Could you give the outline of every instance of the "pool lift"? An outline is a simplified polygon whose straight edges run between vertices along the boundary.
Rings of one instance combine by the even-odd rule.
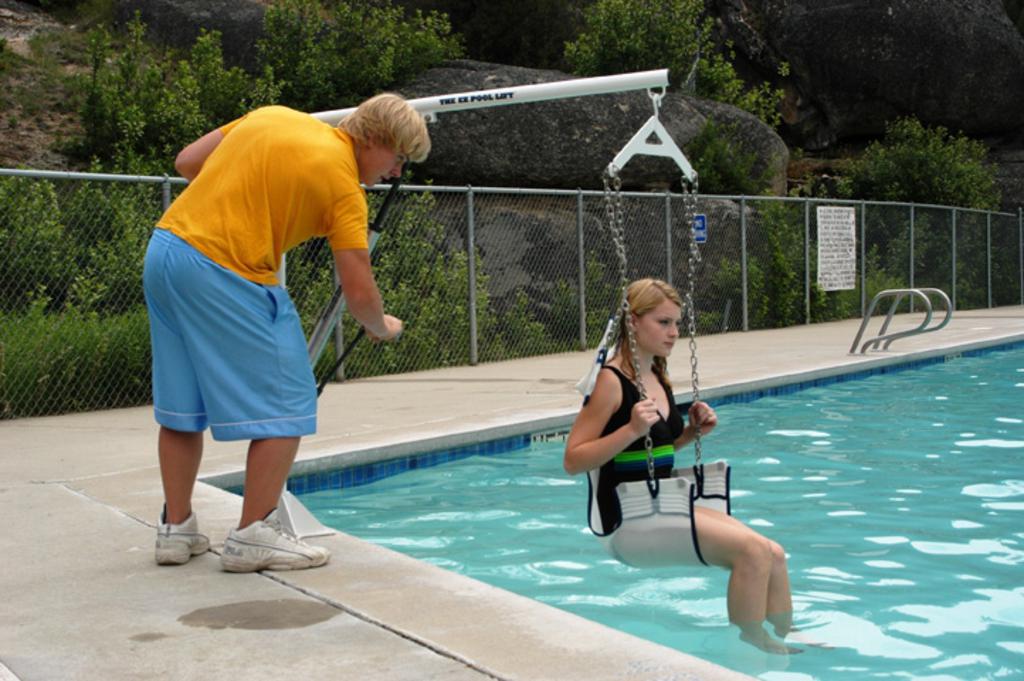
[[[668,83],[668,69],[661,69],[634,73],[605,76],[432,96],[423,98],[407,100],[409,105],[431,122],[437,122],[438,116],[451,112],[548,101],[586,96],[618,93],[644,89],[650,91],[658,87],[665,88]],[[339,285],[326,305],[311,334],[308,345],[308,353],[311,365],[315,366],[323,352],[332,331],[338,325],[345,307],[343,295]],[[397,180],[392,183],[383,203],[375,218],[369,234],[369,248],[372,253],[375,248],[385,216],[401,184]],[[352,108],[314,113],[315,118],[334,125],[356,110]],[[623,166],[633,154],[626,150],[644,146],[647,137],[637,142],[635,137],[617,158]],[[681,152],[676,147],[674,157],[677,162],[689,166]],[[672,139],[659,128],[666,138]]]
[[[707,563],[701,554],[697,537],[695,507],[705,506],[730,515],[730,466],[724,461],[703,464],[701,434],[697,427],[694,440],[695,462],[692,467],[674,468],[668,478],[656,478],[652,439],[649,433],[644,437],[648,478],[644,480],[618,483],[615,488],[615,499],[619,506],[620,525],[609,528],[603,526],[597,495],[601,472],[600,468],[588,471],[590,528],[611,556],[624,563],[640,567]],[[700,258],[695,227],[698,190],[697,174],[660,121],[658,114],[664,90],[660,93],[649,90],[655,112],[607,166],[603,176],[606,213],[606,228],[612,239],[618,259],[621,288],[621,301],[608,323],[590,371],[577,385],[586,403],[596,383],[597,375],[608,356],[609,348],[619,348],[623,339],[615,337],[625,327],[633,368],[640,366],[633,326],[624,322],[630,313],[627,296],[628,278],[620,170],[636,155],[667,157],[675,161],[681,172],[684,213],[689,225],[689,251],[685,303],[691,359],[691,382],[693,403],[700,399],[696,347],[695,270]],[[637,370],[633,381],[642,400],[647,398],[647,392]]]
[[[450,112],[640,90],[646,90],[651,94],[656,114],[642,127],[613,161],[614,175],[636,154],[663,156],[673,159],[682,169],[685,178],[692,178],[694,193],[696,189],[696,174],[657,118],[657,110],[668,81],[668,69],[662,69],[625,74],[613,75],[450,94],[407,100],[410,105],[430,122],[436,122],[439,114]],[[307,351],[311,365],[315,367],[326,346],[332,332],[340,322],[345,306],[342,290],[338,285],[310,335]],[[283,525],[298,537],[317,536],[334,532],[319,523],[290,492],[284,490],[278,506]],[[400,182],[395,180],[391,186],[371,226],[369,234],[369,251],[374,252],[383,224],[383,220],[399,189]],[[315,118],[333,125],[355,111],[355,107],[315,113]],[[335,372],[365,332],[361,329],[340,354],[327,378]],[[326,379],[318,385],[318,395],[323,389]],[[653,88],[661,88],[662,94],[654,94]]]

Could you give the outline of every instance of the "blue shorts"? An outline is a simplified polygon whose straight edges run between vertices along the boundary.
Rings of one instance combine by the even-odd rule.
[[[238,440],[304,436],[316,431],[316,389],[300,320],[286,291],[282,287],[256,284],[217,264],[171,232],[157,228],[151,238],[145,259],[143,279],[151,329],[154,409],[157,422],[170,429],[189,432],[203,431],[209,425],[215,440]]]

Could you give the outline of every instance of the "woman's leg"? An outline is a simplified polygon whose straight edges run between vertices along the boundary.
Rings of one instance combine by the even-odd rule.
[[[776,635],[784,638],[792,629],[792,612],[793,608],[787,562],[784,549],[774,541],[770,541],[772,557],[772,568],[769,582],[767,598],[767,618],[774,628]]]
[[[781,608],[787,608],[789,591],[788,578],[785,574],[784,553],[781,568],[784,578],[780,580],[777,556],[782,553],[779,546],[730,516],[710,509],[698,508],[696,519],[701,552],[707,562],[731,570],[727,600],[730,621],[740,628],[742,639],[766,651],[776,653],[800,652],[775,641],[762,625],[771,612],[772,616],[783,617]]]

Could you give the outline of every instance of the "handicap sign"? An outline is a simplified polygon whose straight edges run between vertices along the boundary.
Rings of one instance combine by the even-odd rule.
[[[705,214],[695,214],[692,225],[696,243],[705,243],[707,240],[707,220]]]

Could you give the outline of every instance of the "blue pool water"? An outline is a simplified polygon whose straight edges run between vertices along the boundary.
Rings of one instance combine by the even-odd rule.
[[[561,471],[562,441],[537,442],[525,449],[405,473],[366,486],[304,494],[301,499],[323,523],[412,556],[769,681],[892,679],[962,680],[1024,678],[1024,350],[1016,349],[951,361],[718,408],[721,426],[705,442],[705,459],[726,458],[733,464],[733,514],[787,548],[797,624],[806,635],[831,645],[787,657],[766,655],[738,641],[726,618],[726,572],[714,568],[636,569],[612,562],[585,528],[586,481]],[[693,456],[690,449],[676,455],[681,464]]]

